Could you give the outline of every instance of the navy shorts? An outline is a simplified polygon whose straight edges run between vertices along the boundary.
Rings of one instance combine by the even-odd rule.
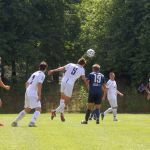
[[[102,98],[101,94],[97,93],[94,94],[90,93],[89,94],[88,99],[88,103],[101,104],[102,100]]]

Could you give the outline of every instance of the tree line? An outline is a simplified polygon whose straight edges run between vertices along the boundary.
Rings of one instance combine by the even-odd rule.
[[[96,51],[96,55],[93,60],[91,60],[87,66],[87,70],[90,70],[90,66],[94,62],[101,64],[103,72],[106,73],[111,70],[115,71],[119,77],[127,78],[131,83],[136,84],[144,80],[147,80],[150,75],[150,12],[150,1],[148,0],[95,0],[27,0],[0,0],[0,55],[3,60],[3,65],[9,66],[11,73],[11,82],[17,82],[19,75],[22,79],[26,79],[29,75],[37,66],[41,60],[46,60],[51,68],[65,64],[69,62],[74,62],[85,53],[87,49],[92,48]]]

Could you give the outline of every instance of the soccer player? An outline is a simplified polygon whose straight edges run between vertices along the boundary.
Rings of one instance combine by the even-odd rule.
[[[149,77],[149,81],[146,87],[147,96],[147,100],[150,100],[150,79]]]
[[[118,109],[117,100],[117,94],[121,96],[123,96],[123,94],[117,90],[117,85],[115,79],[115,74],[114,72],[110,72],[109,75],[109,79],[106,85],[107,91],[107,96],[109,103],[111,107],[107,109],[104,113],[101,114],[102,120],[103,120],[105,115],[108,113],[112,112],[113,114],[113,121],[118,121],[117,118],[117,107]]]
[[[11,125],[14,127],[18,126],[18,122],[28,113],[33,109],[35,109],[35,111],[30,122],[28,126],[30,127],[34,127],[36,126],[35,123],[41,112],[41,97],[42,83],[43,83],[45,78],[45,74],[44,74],[47,68],[47,63],[43,61],[43,62],[40,63],[39,67],[39,71],[34,72],[30,77],[26,83],[26,87],[25,100],[25,105],[24,107],[25,109],[21,111],[17,117],[12,123]]]
[[[64,114],[65,105],[69,102],[72,95],[72,93],[75,81],[79,78],[81,77],[84,81],[86,84],[85,71],[84,67],[86,63],[86,60],[84,58],[80,58],[77,63],[78,64],[70,63],[66,65],[53,70],[49,70],[48,75],[50,75],[56,72],[65,72],[65,73],[62,79],[61,84],[61,91],[60,91],[61,93],[60,104],[56,109],[51,112],[51,119],[53,120],[54,117],[56,117],[56,113],[58,113],[59,111],[61,120],[63,122],[65,121]]]
[[[10,88],[10,86],[4,84],[2,80],[1,79],[2,70],[1,63],[1,56],[0,59],[0,87],[5,88],[3,89],[9,90]],[[0,108],[2,106],[2,102],[0,98]],[[3,126],[2,122],[1,124],[0,122],[0,126]]]
[[[105,79],[104,75],[100,73],[100,65],[96,64],[95,63],[92,67],[92,72],[88,76],[87,80],[89,87],[89,92],[87,108],[85,116],[85,120],[80,123],[83,124],[87,124],[88,122],[89,117],[94,105],[95,105],[95,109],[94,111],[96,115],[96,124],[99,124],[100,109],[102,98],[103,100],[103,88],[101,87],[105,86],[103,87],[107,86],[105,84]]]

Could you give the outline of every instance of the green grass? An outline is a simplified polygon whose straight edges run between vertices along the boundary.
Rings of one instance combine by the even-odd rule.
[[[32,115],[28,115],[19,123],[19,127],[13,128],[9,125],[12,121],[17,115],[0,115],[0,119],[5,125],[4,127],[0,127],[0,150],[150,150],[150,114],[119,114],[118,116],[119,122],[112,122],[112,115],[110,114],[106,116],[105,120],[98,125],[95,124],[95,121],[90,121],[88,125],[81,125],[80,122],[84,117],[84,114],[66,114],[66,123],[61,123],[58,114],[55,120],[51,121],[49,114],[42,114],[39,118],[37,122],[38,127],[32,128],[27,127],[29,121]]]

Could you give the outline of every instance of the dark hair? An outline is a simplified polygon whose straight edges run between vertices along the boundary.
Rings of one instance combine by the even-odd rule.
[[[48,66],[46,62],[44,61],[42,61],[39,66],[39,70],[44,71]]]
[[[98,64],[94,64],[92,67],[93,70],[95,71],[99,71],[100,69],[100,65]]]
[[[78,64],[83,66],[84,65],[86,64],[86,60],[84,58],[80,58],[78,61]]]

